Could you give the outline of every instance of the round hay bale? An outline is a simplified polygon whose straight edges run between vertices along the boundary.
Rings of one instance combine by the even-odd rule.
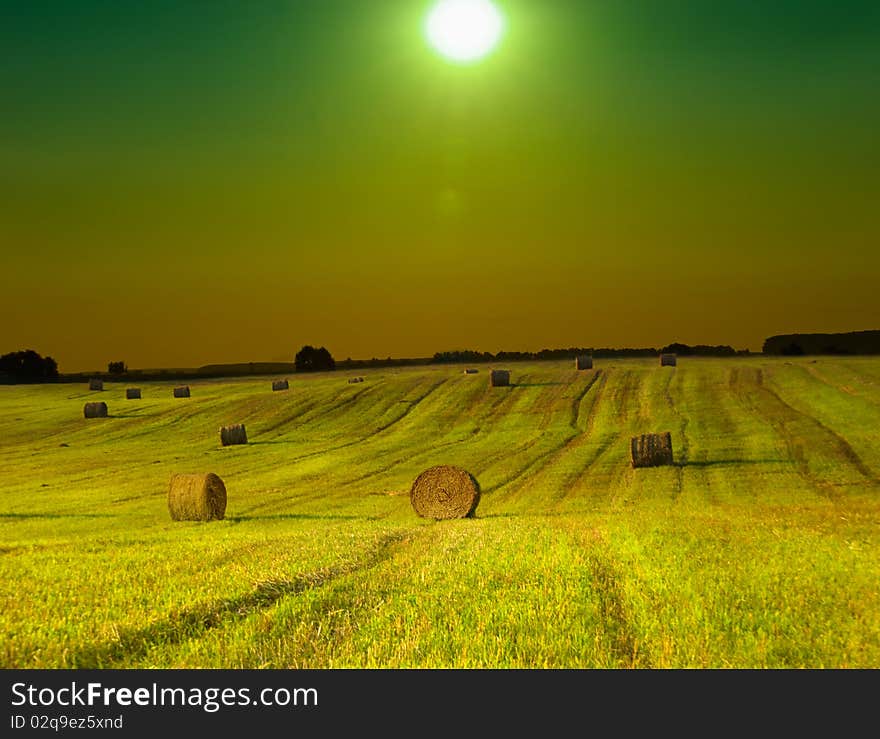
[[[126,399],[141,399],[141,388],[126,388]]]
[[[245,425],[243,424],[232,425],[221,427],[220,432],[222,446],[237,445],[246,445],[248,442]]]
[[[190,398],[190,390],[189,386],[180,386],[174,388],[173,393],[173,398]]]
[[[593,359],[592,355],[580,355],[576,357],[576,370],[580,371],[582,370],[593,369]]]
[[[103,391],[103,381],[99,379],[90,379],[89,384],[89,391]]]
[[[415,480],[410,491],[410,498],[413,509],[421,517],[439,520],[470,517],[474,514],[480,499],[480,490],[478,482],[471,474],[462,468],[446,465],[439,465],[424,471]]]
[[[505,387],[510,385],[510,372],[507,370],[492,370],[490,377],[490,385],[493,387]]]
[[[662,353],[660,356],[660,367],[669,366],[673,367],[677,366],[677,355],[673,353]]]
[[[285,391],[289,389],[289,384],[287,380],[277,380],[272,382],[272,391]]]
[[[472,368],[468,368],[464,370],[464,374],[467,375],[476,374],[478,373],[478,369]]]
[[[220,520],[224,518],[227,502],[227,494],[225,485],[220,477],[213,473],[204,474],[175,474],[171,477],[168,496],[168,508],[173,521],[203,521]]]
[[[655,467],[673,464],[673,454],[671,432],[645,434],[631,438],[631,460],[633,468]]]
[[[87,402],[84,407],[84,416],[86,419],[93,418],[104,418],[108,417],[108,408],[106,402],[100,401],[102,402]]]

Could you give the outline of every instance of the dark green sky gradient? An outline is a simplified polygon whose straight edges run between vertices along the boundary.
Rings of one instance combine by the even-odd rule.
[[[674,340],[756,347],[772,332],[878,328],[880,109],[880,14],[876,2],[689,2],[542,0],[501,2],[510,24],[501,48],[473,68],[449,65],[425,46],[420,26],[429,2],[308,0],[282,2],[7,2],[1,7],[0,224],[8,286],[0,297],[2,351],[28,347],[54,354],[64,370],[99,367],[119,357],[133,366],[183,365],[289,357],[303,342],[326,344],[336,356],[422,355],[461,346],[492,350],[567,345],[657,345]]]

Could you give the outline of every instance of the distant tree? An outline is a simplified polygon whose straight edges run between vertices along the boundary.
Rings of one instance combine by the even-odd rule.
[[[804,351],[801,345],[795,342],[791,342],[791,343],[784,347],[781,353],[786,356],[800,356],[804,355]]]
[[[127,366],[124,361],[118,361],[114,362],[112,361],[108,363],[108,373],[114,375],[118,375],[125,374],[128,370]]]
[[[15,383],[32,383],[53,381],[58,378],[57,362],[50,356],[43,357],[34,350],[25,350],[11,353],[0,356],[0,380]]]
[[[335,369],[335,361],[329,351],[324,347],[316,348],[306,344],[295,356],[295,366],[297,372],[304,372],[327,371]]]

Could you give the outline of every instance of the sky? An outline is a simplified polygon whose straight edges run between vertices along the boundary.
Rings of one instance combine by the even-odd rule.
[[[425,42],[424,23],[431,0],[156,0],[138,4],[112,0],[3,0],[0,14],[0,353],[30,348],[56,359],[62,372],[96,370],[121,359],[131,368],[190,367],[219,362],[290,361],[303,344],[325,345],[336,358],[417,357],[454,349],[500,350],[710,343],[758,350],[769,334],[880,329],[880,4],[872,0],[495,0],[506,19],[506,33],[492,55],[471,65],[450,64]]]

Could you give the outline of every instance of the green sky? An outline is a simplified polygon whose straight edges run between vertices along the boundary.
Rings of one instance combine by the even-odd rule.
[[[0,353],[29,347],[56,358],[62,371],[98,369],[119,358],[133,367],[189,366],[228,361],[289,360],[303,343],[326,345],[336,357],[422,356],[453,348],[527,350],[563,346],[658,346],[668,342],[723,343],[756,349],[774,332],[880,329],[880,2],[802,0],[497,0],[509,23],[501,47],[479,65],[451,66],[426,45],[421,26],[432,1],[412,0],[18,1],[0,4],[0,249],[2,253]]]

